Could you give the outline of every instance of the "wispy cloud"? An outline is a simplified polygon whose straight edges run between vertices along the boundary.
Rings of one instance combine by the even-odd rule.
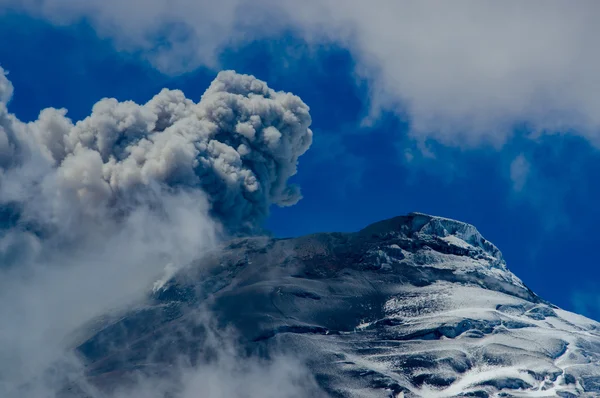
[[[13,87],[0,68],[0,256],[3,260],[0,269],[0,393],[4,397],[53,397],[66,381],[81,379],[83,368],[72,352],[73,333],[86,322],[106,312],[124,308],[144,298],[156,282],[215,247],[223,236],[259,229],[272,204],[288,206],[300,199],[299,188],[287,182],[296,171],[297,161],[313,142],[308,107],[295,95],[273,91],[255,77],[225,71],[214,80],[198,104],[191,101],[179,91],[164,90],[144,105],[107,99],[97,102],[90,116],[76,124],[66,117],[66,110],[44,109],[36,121],[25,124],[7,110]],[[225,350],[222,361],[197,373],[194,369],[182,368],[178,375],[186,378],[182,388],[189,386],[188,397],[208,376],[213,380],[203,387],[217,389],[213,394],[242,394],[237,383],[222,384],[241,366],[252,367],[249,362],[236,363],[237,353]],[[256,367],[277,379],[262,379],[254,388],[285,390],[281,384],[300,376],[285,369],[293,363],[284,358],[275,366],[256,363]],[[128,396],[147,397],[143,391],[156,380],[141,380]]]
[[[524,154],[521,153],[511,162],[510,167],[510,177],[513,184],[513,189],[518,192],[522,190],[525,186],[529,177],[530,165]]]
[[[450,145],[471,146],[484,142],[499,146],[509,138],[516,124],[527,123],[536,133],[573,131],[598,144],[600,121],[599,78],[600,55],[594,42],[599,29],[595,19],[600,7],[596,2],[584,1],[575,5],[558,2],[504,2],[497,4],[462,1],[430,6],[421,2],[384,0],[366,3],[356,0],[341,3],[331,0],[288,1],[258,0],[226,0],[218,2],[181,0],[176,1],[156,0],[91,1],[57,0],[28,1],[0,0],[0,7],[23,10],[59,23],[64,23],[85,18],[104,36],[111,37],[119,48],[143,53],[160,69],[172,72],[192,69],[200,65],[218,66],[218,57],[222,49],[290,31],[312,44],[335,43],[349,49],[357,61],[357,71],[371,82],[372,104],[404,112],[410,117],[413,135],[432,138]]]
[[[571,297],[571,301],[574,308],[577,313],[582,314],[591,318],[595,318],[597,319],[600,314],[600,294],[598,294],[598,289],[593,289],[591,290],[576,290],[572,292]]]

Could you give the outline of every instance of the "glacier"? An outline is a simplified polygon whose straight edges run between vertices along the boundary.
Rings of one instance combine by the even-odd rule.
[[[303,359],[325,397],[600,397],[600,323],[559,308],[536,295],[508,269],[499,249],[486,239],[470,224],[416,212],[375,223],[355,233],[320,233],[297,238],[282,239],[266,237],[238,238],[175,272],[170,268],[168,280],[161,280],[149,291],[147,300],[125,310],[94,321],[80,330],[73,348],[85,364],[85,379],[106,392],[141,373],[155,377],[183,356],[201,367],[199,356],[211,354],[201,349],[205,330],[196,323],[193,315],[209,310],[220,327],[231,327],[247,355],[269,358],[272,353],[284,351]],[[63,390],[64,397],[86,397],[85,393],[72,384]]]

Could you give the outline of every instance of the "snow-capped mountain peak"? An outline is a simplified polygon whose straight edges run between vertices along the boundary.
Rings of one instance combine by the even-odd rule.
[[[121,383],[136,370],[152,374],[155,364],[172,363],[182,355],[192,355],[186,348],[203,346],[203,333],[178,333],[195,327],[190,315],[208,307],[220,325],[234,326],[245,352],[267,358],[276,351],[304,359],[324,396],[341,397],[600,397],[600,323],[562,310],[538,297],[509,271],[498,249],[469,224],[416,212],[370,225],[357,233],[322,233],[291,239],[254,238],[238,239],[180,271],[151,295],[148,303],[95,327],[77,348],[87,363],[88,377],[101,387]]]

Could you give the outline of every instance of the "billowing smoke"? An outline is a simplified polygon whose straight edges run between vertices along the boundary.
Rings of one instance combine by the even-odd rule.
[[[7,111],[14,88],[0,68],[0,318],[0,397],[23,397],[23,385],[29,386],[26,395],[32,398],[53,397],[64,377],[81,375],[81,366],[71,354],[73,332],[94,317],[144,298],[149,291],[177,269],[216,247],[220,239],[229,235],[258,231],[272,204],[283,206],[292,205],[300,199],[299,188],[287,182],[296,172],[298,158],[309,148],[312,138],[309,109],[298,97],[288,93],[276,92],[254,77],[229,71],[220,73],[197,103],[185,97],[181,91],[163,90],[144,105],[105,98],[95,104],[89,117],[75,123],[69,119],[65,109],[44,109],[36,121],[25,123]],[[52,372],[57,363],[62,364],[60,373]],[[219,370],[203,369],[206,374]]]
[[[62,223],[66,216],[79,218],[97,215],[110,208],[113,213],[129,210],[154,187],[168,188],[172,190],[200,190],[205,193],[213,214],[230,231],[258,225],[265,217],[271,204],[283,206],[295,204],[301,198],[298,187],[288,184],[288,179],[295,174],[298,157],[308,149],[312,140],[310,110],[297,96],[272,90],[256,78],[227,71],[219,74],[197,104],[186,98],[181,91],[164,89],[146,104],[139,105],[130,101],[120,102],[114,99],[104,99],[95,104],[89,117],[74,124],[67,116],[65,109],[45,109],[34,123],[24,124],[8,113],[5,107],[0,108],[0,163],[6,173],[18,174],[20,189],[16,192],[2,192],[2,199],[19,202],[28,199],[52,201],[59,198],[60,203],[48,203],[49,208],[44,209],[46,221]],[[5,104],[11,95],[11,86],[4,76],[0,84],[0,97]],[[36,163],[35,170],[29,170],[30,163]]]

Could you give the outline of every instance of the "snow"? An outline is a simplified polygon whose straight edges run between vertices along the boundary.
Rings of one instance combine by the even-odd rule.
[[[320,234],[294,239],[241,240],[237,244],[176,273],[169,284],[161,278],[160,286],[189,286],[198,294],[185,303],[193,308],[209,296],[212,311],[239,331],[251,349],[289,350],[296,356],[308,354],[311,369],[323,382],[323,388],[333,396],[358,397],[450,398],[467,392],[492,397],[558,397],[568,393],[580,397],[600,397],[600,323],[551,306],[532,293],[506,266],[499,251],[469,224],[418,213],[378,223],[355,234]],[[90,347],[108,344],[113,329],[118,332],[124,324],[140,317],[134,313],[108,327],[88,341]],[[130,354],[132,359],[124,367],[152,362],[138,350]],[[155,306],[180,305],[179,298],[169,301],[154,293]],[[176,322],[168,318],[161,327],[161,332],[174,334]],[[155,337],[132,334],[130,338],[137,343]],[[126,359],[129,345],[125,340],[122,347],[114,346]],[[89,355],[90,369],[103,360],[94,356]],[[153,329],[151,324],[139,330]]]
[[[453,245],[467,249],[473,249],[473,246],[461,239],[455,235],[449,235],[444,237],[441,239],[452,245]]]

